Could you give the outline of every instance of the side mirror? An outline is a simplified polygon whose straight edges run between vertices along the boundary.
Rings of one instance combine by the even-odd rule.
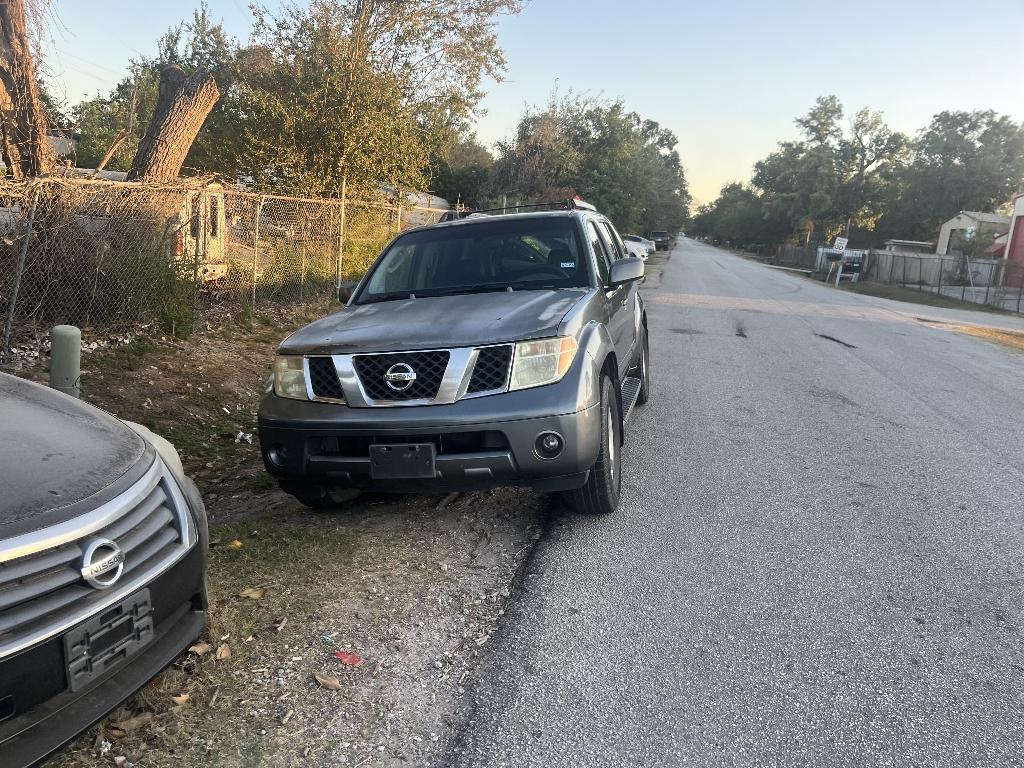
[[[350,300],[357,284],[358,283],[350,281],[341,283],[338,287],[338,301],[343,304],[347,304]]]
[[[609,274],[609,287],[614,288],[624,284],[638,280],[644,276],[645,270],[645,265],[642,259],[635,257],[628,257],[612,262]]]

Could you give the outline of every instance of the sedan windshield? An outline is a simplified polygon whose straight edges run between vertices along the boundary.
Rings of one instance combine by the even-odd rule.
[[[356,303],[361,304],[394,299],[506,290],[524,290],[584,287],[589,285],[589,273],[574,219],[567,217],[537,218],[497,218],[490,220],[412,232],[397,239],[377,262]]]

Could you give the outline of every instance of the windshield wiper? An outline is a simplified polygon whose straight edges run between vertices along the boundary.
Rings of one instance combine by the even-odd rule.
[[[360,298],[359,304],[366,304],[405,299],[412,299],[416,298],[415,294],[410,291],[395,291],[378,294],[372,294]]]
[[[525,282],[511,283],[509,285],[509,289],[514,290],[559,290],[570,286],[559,285],[550,283],[541,283],[529,281],[523,281]]]
[[[432,295],[448,295],[465,294],[508,291],[509,287],[505,284],[487,283],[489,284],[481,284],[466,286],[455,287],[447,289],[440,289]]]

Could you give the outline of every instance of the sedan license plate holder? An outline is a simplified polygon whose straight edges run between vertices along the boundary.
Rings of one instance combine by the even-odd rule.
[[[370,445],[370,477],[375,480],[400,479],[433,479],[436,475],[436,447],[434,443],[398,443],[394,444]]]
[[[96,679],[135,655],[153,640],[154,634],[150,593],[148,589],[142,589],[116,604],[101,611],[80,625],[64,634],[63,638],[68,686],[72,692],[77,692]]]

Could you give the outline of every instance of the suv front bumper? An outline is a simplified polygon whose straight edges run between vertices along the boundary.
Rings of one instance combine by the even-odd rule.
[[[289,484],[324,485],[395,491],[467,490],[506,485],[524,485],[547,491],[582,487],[597,457],[600,435],[599,404],[556,415],[537,413],[538,397],[535,389],[459,401],[450,405],[380,408],[351,408],[346,405],[285,399],[268,392],[260,409],[259,436],[266,470],[279,477],[287,491]],[[379,443],[435,443],[435,477],[427,479],[376,479],[371,476],[369,446]],[[564,448],[556,458],[542,458],[536,450],[537,437],[553,431],[563,439]]]

